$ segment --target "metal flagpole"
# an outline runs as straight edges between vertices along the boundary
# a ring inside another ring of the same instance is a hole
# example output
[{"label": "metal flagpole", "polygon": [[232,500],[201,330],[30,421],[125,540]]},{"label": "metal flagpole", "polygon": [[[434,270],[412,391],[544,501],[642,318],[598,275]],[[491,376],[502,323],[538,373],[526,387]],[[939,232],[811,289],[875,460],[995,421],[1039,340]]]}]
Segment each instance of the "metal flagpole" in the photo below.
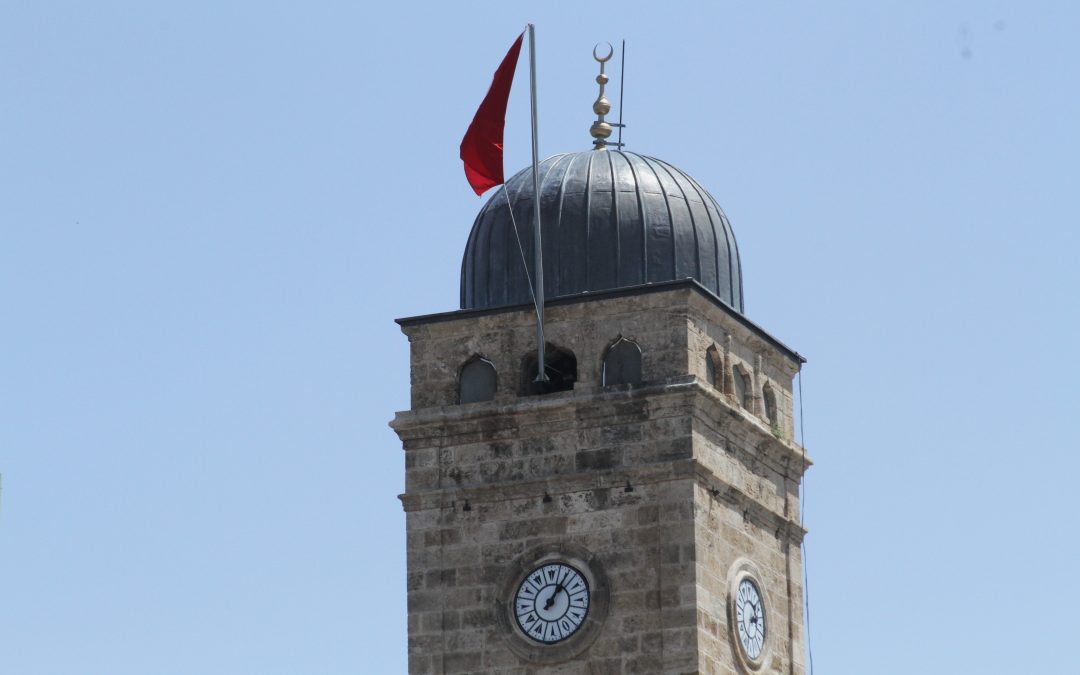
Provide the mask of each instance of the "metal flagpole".
[{"label": "metal flagpole", "polygon": [[622,40],[622,45],[620,71],[620,85],[619,108],[619,121],[617,125],[618,129],[618,138],[617,145],[620,149],[624,147],[622,140],[622,133],[625,126],[623,123],[623,96],[624,86],[625,64],[625,40]]},{"label": "metal flagpole", "polygon": [[529,23],[528,28],[530,51],[530,80],[533,184],[534,190],[534,210],[535,288],[534,297],[537,314],[537,339],[538,343],[537,360],[538,373],[535,382],[548,382],[546,374],[545,343],[543,328],[544,306],[544,281],[542,255],[540,209],[540,188],[538,158],[537,99],[536,86],[536,53],[534,25]]}]

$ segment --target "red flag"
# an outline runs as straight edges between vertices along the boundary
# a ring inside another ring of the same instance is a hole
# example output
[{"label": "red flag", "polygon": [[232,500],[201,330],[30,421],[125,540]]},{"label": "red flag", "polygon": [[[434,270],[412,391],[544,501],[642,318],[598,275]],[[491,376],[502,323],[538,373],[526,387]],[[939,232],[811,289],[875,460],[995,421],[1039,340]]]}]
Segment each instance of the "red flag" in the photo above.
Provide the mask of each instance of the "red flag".
[{"label": "red flag", "polygon": [[524,31],[515,41],[495,73],[491,87],[477,111],[460,145],[460,157],[463,161],[466,178],[478,196],[491,187],[504,183],[503,156],[503,138],[507,103],[524,35]]}]

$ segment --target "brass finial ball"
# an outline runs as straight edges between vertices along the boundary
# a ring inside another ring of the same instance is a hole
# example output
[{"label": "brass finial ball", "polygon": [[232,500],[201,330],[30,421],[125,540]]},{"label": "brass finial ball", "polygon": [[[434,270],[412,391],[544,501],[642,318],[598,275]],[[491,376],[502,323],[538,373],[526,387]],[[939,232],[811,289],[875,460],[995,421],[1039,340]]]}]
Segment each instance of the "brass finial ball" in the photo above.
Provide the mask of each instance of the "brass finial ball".
[{"label": "brass finial ball", "polygon": [[612,129],[611,125],[605,122],[597,121],[590,128],[590,134],[595,138],[600,140],[608,138],[612,134]]}]

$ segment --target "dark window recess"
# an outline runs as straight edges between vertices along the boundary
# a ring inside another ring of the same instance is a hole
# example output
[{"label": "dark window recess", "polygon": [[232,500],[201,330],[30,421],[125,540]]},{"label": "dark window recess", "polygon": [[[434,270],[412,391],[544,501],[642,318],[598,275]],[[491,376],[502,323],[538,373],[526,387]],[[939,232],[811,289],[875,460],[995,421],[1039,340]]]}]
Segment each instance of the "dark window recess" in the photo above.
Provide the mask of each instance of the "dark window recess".
[{"label": "dark window recess", "polygon": [[603,360],[602,386],[610,386],[622,384],[638,384],[642,381],[641,350],[637,344],[622,337],[609,348]]},{"label": "dark window recess", "polygon": [[537,370],[537,355],[534,351],[525,356],[522,362],[521,385],[518,392],[523,395],[533,395],[572,390],[577,379],[577,365],[576,358],[573,353],[546,342],[545,347],[545,372],[548,378],[548,382],[536,382]]},{"label": "dark window recess", "polygon": [[746,376],[741,368],[736,367],[734,370],[734,382],[736,401],[745,409],[750,410],[749,388]]},{"label": "dark window recess", "polygon": [[706,372],[706,376],[709,383],[716,388],[722,388],[722,384],[718,377],[718,373],[722,371],[718,366],[720,359],[717,351],[715,347],[709,347],[706,352],[705,360]]},{"label": "dark window recess", "polygon": [[772,425],[776,425],[778,421],[777,412],[776,399],[771,387],[766,384],[763,389],[763,401],[766,418]]},{"label": "dark window recess", "polygon": [[473,357],[461,370],[459,381],[459,403],[467,403],[492,400],[494,398],[497,386],[497,374],[494,365],[489,361],[481,357]]}]

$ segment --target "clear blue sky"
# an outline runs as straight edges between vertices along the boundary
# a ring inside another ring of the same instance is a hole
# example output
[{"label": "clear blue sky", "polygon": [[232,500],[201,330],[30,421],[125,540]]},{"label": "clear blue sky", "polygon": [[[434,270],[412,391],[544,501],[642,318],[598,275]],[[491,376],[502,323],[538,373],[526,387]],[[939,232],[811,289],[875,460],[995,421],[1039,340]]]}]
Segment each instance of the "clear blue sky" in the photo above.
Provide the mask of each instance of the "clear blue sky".
[{"label": "clear blue sky", "polygon": [[[1076,661],[1078,413],[1078,217],[1080,6],[1072,2],[693,2],[689,3],[436,3],[134,2],[8,2],[0,8],[0,671],[6,674],[404,673],[405,585],[402,451],[386,422],[408,403],[407,343],[393,318],[457,308],[460,255],[480,201],[465,185],[456,146],[505,51],[527,20],[538,24],[542,155],[587,148],[596,41],[627,39],[626,138],[629,149],[666,159],[696,177],[723,204],[740,242],[749,317],[810,358],[804,378],[807,445],[816,461],[806,483],[812,642],[816,671],[827,675],[1068,672]],[[507,170],[528,162],[527,81],[522,69],[510,103]]]}]

